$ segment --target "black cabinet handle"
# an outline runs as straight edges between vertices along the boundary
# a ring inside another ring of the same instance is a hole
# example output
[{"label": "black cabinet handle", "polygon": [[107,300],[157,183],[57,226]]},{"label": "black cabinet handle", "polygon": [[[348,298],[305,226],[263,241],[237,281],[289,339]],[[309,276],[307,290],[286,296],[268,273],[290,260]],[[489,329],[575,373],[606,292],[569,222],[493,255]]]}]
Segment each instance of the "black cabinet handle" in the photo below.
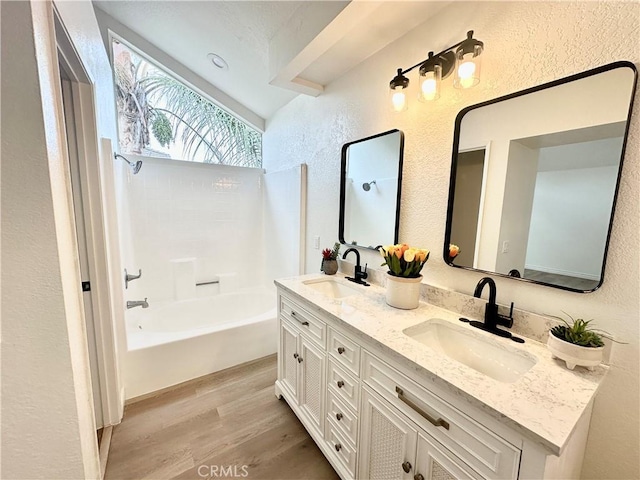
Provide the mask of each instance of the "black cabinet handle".
[{"label": "black cabinet handle", "polygon": [[403,470],[405,473],[409,473],[411,471],[412,467],[411,463],[409,461],[405,461],[402,465]]},{"label": "black cabinet handle", "polygon": [[344,385],[344,381],[340,380],[336,382],[338,383],[337,384],[338,388],[342,388]]},{"label": "black cabinet handle", "polygon": [[338,347],[337,350],[339,354],[343,354],[345,351],[346,350],[342,347]]}]

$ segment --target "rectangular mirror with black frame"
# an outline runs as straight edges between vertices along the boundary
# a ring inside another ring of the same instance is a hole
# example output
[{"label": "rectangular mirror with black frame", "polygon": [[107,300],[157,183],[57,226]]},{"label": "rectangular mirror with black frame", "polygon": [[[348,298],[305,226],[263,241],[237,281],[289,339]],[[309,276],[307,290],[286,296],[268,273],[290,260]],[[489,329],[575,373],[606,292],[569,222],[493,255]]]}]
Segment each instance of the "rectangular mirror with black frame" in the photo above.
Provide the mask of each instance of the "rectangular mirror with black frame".
[{"label": "rectangular mirror with black frame", "polygon": [[340,243],[366,248],[374,248],[379,245],[394,244],[398,242],[398,235],[404,140],[404,133],[395,129],[349,143],[342,146],[340,197],[339,237]]},{"label": "rectangular mirror with black frame", "polygon": [[[609,241],[637,78],[637,70],[633,63],[621,61],[463,109],[456,117],[444,253],[445,261],[452,266],[510,277],[576,292],[592,292],[602,284]],[[457,245],[461,252],[453,260],[449,256],[449,244]]]}]

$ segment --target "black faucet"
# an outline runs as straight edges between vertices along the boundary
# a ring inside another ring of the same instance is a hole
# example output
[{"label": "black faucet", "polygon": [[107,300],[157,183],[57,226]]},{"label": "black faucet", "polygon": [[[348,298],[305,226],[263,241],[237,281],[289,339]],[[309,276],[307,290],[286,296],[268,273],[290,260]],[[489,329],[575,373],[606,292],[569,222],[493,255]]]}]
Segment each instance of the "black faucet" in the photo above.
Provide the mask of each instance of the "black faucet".
[{"label": "black faucet", "polygon": [[484,323],[476,321],[469,322],[472,326],[506,338],[511,338],[513,334],[497,327],[500,325],[510,329],[513,325],[513,301],[511,304],[510,312],[508,317],[498,313],[498,306],[496,302],[497,289],[494,280],[489,277],[483,277],[478,283],[474,292],[474,297],[480,298],[485,285],[489,285],[489,300],[485,308],[485,312]]},{"label": "black faucet", "polygon": [[360,262],[360,255],[358,250],[354,248],[350,248],[345,251],[342,258],[345,259],[350,252],[354,252],[356,255],[356,264],[354,270],[354,277],[347,277],[347,280],[351,281],[358,284],[365,286],[369,286],[369,284],[364,281],[368,276],[366,264],[363,272]]}]

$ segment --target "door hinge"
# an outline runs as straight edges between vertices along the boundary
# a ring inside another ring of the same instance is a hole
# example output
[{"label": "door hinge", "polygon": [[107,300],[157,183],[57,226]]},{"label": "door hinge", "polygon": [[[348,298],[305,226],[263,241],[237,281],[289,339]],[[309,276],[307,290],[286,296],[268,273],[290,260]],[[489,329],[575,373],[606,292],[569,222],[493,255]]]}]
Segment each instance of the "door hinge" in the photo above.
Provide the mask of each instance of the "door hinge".
[{"label": "door hinge", "polygon": [[81,283],[82,287],[82,291],[84,292],[88,292],[91,291],[91,286],[89,281],[85,281]]}]

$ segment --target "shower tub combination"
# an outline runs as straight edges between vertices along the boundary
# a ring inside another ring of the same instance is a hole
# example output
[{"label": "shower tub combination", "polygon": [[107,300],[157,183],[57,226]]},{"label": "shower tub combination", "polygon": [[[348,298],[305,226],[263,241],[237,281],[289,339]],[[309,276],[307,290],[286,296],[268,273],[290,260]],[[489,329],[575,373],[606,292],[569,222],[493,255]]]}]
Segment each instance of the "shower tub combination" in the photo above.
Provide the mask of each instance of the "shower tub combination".
[{"label": "shower tub combination", "polygon": [[154,305],[151,301],[148,309],[137,308],[126,311],[126,319],[128,348],[124,373],[127,398],[136,397],[226,368],[275,353],[277,349],[276,296],[275,290],[264,288],[256,288],[241,291]]}]

